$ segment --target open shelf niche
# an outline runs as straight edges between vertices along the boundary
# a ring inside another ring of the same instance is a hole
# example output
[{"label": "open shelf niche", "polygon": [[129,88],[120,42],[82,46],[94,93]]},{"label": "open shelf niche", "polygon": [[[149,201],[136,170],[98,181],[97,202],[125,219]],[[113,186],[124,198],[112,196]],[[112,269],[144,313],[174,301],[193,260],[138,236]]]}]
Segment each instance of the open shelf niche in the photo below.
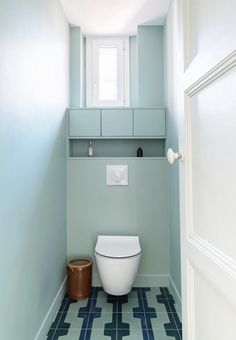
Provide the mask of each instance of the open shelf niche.
[{"label": "open shelf niche", "polygon": [[140,146],[143,151],[143,157],[164,157],[165,153],[165,139],[101,139],[97,139],[91,138],[85,139],[73,138],[69,138],[68,153],[69,158],[73,158],[88,157],[88,153],[89,143],[91,140],[94,152],[94,157],[137,157],[137,150]]}]

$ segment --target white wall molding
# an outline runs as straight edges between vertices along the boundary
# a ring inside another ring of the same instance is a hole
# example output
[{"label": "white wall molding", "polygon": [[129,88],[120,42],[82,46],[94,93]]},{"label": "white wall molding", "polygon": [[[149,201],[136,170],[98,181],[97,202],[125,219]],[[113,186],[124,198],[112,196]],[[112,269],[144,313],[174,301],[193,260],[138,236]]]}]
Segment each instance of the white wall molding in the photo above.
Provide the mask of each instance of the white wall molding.
[{"label": "white wall molding", "polygon": [[232,276],[232,277],[236,278],[236,263],[233,259],[205,240],[197,235],[197,234],[193,233],[190,238],[189,241],[195,247],[200,251],[212,261],[217,264],[217,266],[227,273],[227,274]]},{"label": "white wall molding", "polygon": [[64,296],[66,291],[66,287],[67,277],[65,277],[53,301],[41,325],[36,335],[34,340],[45,340],[48,332],[56,314],[57,313],[60,306],[62,300]]},{"label": "white wall molding", "polygon": [[178,315],[181,317],[182,313],[182,301],[181,297],[179,293],[172,277],[170,275],[169,280],[169,287],[170,291],[173,296],[175,302]]},{"label": "white wall molding", "polygon": [[195,322],[196,318],[195,311],[195,287],[194,283],[195,275],[194,277],[195,272],[193,267],[190,261],[186,261],[186,274],[187,286],[186,293],[187,313],[186,317],[187,329],[187,338],[193,340],[195,340],[195,329],[196,331]]},{"label": "white wall molding", "polygon": [[214,67],[204,75],[188,88],[185,92],[188,96],[192,96],[199,92],[208,85],[216,80],[234,67],[236,66],[236,51],[235,51],[228,55],[220,62]]}]

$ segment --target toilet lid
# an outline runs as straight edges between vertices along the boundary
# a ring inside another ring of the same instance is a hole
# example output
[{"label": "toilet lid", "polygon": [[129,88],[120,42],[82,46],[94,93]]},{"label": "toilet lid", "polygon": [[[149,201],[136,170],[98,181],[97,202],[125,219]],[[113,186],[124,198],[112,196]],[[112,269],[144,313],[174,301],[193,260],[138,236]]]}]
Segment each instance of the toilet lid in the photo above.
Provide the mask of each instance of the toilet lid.
[{"label": "toilet lid", "polygon": [[99,235],[97,239],[97,243],[95,249],[96,253],[101,254],[99,255],[116,258],[121,258],[134,256],[140,253],[141,249],[138,236],[107,236]]}]

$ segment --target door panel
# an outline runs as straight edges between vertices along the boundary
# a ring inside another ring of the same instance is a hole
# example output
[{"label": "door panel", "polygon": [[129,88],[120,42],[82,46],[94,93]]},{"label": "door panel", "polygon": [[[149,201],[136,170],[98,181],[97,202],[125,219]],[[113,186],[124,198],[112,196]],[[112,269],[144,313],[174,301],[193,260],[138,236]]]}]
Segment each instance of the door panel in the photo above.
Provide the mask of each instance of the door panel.
[{"label": "door panel", "polygon": [[235,95],[236,81],[236,69],[232,69],[192,97],[191,108],[192,153],[192,172],[193,214],[193,232],[203,238],[228,256],[236,260],[235,239],[231,237],[234,233],[236,222],[236,211],[235,207],[236,187],[236,180],[231,180],[235,177],[236,171],[236,99]]},{"label": "door panel", "polygon": [[236,171],[236,101],[235,97],[236,75],[236,43],[235,38],[236,22],[232,13],[236,13],[236,2],[232,0],[221,1],[201,0],[179,0],[178,5],[178,19],[181,50],[180,55],[182,66],[182,95],[180,99],[182,114],[179,118],[180,129],[179,142],[179,148],[184,151],[184,160],[180,165],[181,244],[182,274],[183,340],[235,340],[236,306],[236,249],[235,245],[236,235],[236,207],[235,203],[236,191],[235,177]]},{"label": "door panel", "polygon": [[195,287],[194,295],[195,307],[194,305],[195,313],[195,335],[196,339],[206,340],[215,339],[222,339],[233,340],[235,335],[236,315],[232,309],[231,304],[225,299],[224,295],[220,294],[218,290],[214,286],[211,282],[198,271],[194,270],[194,281],[193,283]]}]

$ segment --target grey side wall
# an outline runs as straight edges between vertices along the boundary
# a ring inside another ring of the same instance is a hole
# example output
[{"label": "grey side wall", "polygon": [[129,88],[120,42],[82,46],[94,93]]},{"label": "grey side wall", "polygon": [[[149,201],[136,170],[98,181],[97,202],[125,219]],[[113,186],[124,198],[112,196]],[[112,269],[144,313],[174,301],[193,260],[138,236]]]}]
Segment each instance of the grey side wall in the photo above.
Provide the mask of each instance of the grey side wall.
[{"label": "grey side wall", "polygon": [[81,62],[83,45],[83,39],[80,27],[70,27],[69,34],[70,40],[70,49],[69,56],[70,54],[69,73],[69,80],[70,98],[69,103],[70,107],[80,107],[83,100],[83,88],[84,84],[82,82],[83,74],[83,70],[81,66]]},{"label": "grey side wall", "polygon": [[163,107],[163,94],[164,90],[163,83],[163,75],[164,77],[163,69],[164,65],[163,54],[163,26],[138,26],[137,40],[138,48],[138,101],[140,107]]},{"label": "grey side wall", "polygon": [[[68,226],[67,249],[69,259],[79,256],[93,257],[97,235],[139,235],[142,248],[142,256],[137,279],[135,284],[141,286],[155,286],[167,284],[170,270],[169,265],[168,213],[167,172],[167,162],[165,158],[144,158],[114,157],[107,158],[100,157],[92,159],[86,158],[68,160]],[[106,165],[116,165],[119,164],[128,165],[129,186],[106,186]],[[96,265],[94,260],[94,283],[98,285]]]},{"label": "grey side wall", "polygon": [[[165,104],[167,108],[167,137],[166,144],[167,150],[170,146],[173,150],[178,150],[178,105],[179,81],[178,83],[179,74],[177,36],[177,24],[176,1],[173,2],[169,10],[164,28],[165,54]],[[181,276],[180,253],[180,227],[179,204],[179,165],[177,161],[174,165],[168,167],[169,171],[169,205],[170,245],[170,272],[171,278],[180,296],[181,293]]]},{"label": "grey side wall", "polygon": [[137,107],[138,105],[138,60],[137,41],[137,36],[131,36],[133,37],[129,37],[129,45],[130,51],[129,49],[130,57],[130,106]]}]

